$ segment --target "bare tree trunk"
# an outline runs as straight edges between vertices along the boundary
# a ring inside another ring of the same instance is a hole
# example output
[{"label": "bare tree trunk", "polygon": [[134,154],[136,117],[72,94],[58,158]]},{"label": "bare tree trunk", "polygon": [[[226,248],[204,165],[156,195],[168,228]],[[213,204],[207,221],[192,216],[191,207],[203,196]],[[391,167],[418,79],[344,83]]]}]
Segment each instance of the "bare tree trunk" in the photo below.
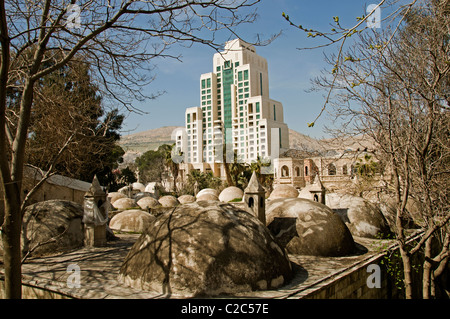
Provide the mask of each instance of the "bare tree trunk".
[{"label": "bare tree trunk", "polygon": [[411,272],[411,257],[408,252],[403,245],[400,245],[400,251],[402,259],[404,276],[403,281],[404,281],[405,289],[405,298],[407,299],[411,299],[413,298],[412,293],[412,285],[413,287]]},{"label": "bare tree trunk", "polygon": [[1,11],[0,18],[1,63],[0,74],[0,175],[0,180],[3,184],[5,213],[3,218],[0,222],[3,246],[3,253],[5,276],[5,298],[21,299],[21,257],[20,246],[21,214],[20,183],[17,183],[17,175],[10,174],[18,170],[11,169],[7,154],[7,143],[6,132],[7,128],[6,121],[6,90],[8,79],[8,75],[10,64],[10,39],[8,36],[8,28],[6,20],[5,7],[4,1],[0,1],[0,7]]},{"label": "bare tree trunk", "polygon": [[430,281],[432,273],[432,265],[430,261],[431,259],[431,244],[432,236],[431,236],[426,240],[425,245],[425,260],[423,266],[423,274],[422,287],[423,299],[430,299]]},{"label": "bare tree trunk", "polygon": [[20,246],[21,224],[21,213],[20,208],[21,204],[19,187],[15,183],[4,185],[5,199],[5,211],[4,222],[2,226],[2,236],[4,255],[3,253],[5,276],[5,297],[8,299],[21,299],[21,251]]},{"label": "bare tree trunk", "polygon": [[[96,65],[103,81],[103,88],[130,110],[131,104],[121,98],[114,88],[125,89],[130,96],[137,98],[151,98],[144,95],[139,88],[143,87],[135,76],[142,73],[135,71],[135,67],[146,71],[150,68],[143,65],[156,56],[171,56],[163,53],[165,49],[175,42],[194,42],[206,44],[213,48],[218,45],[194,33],[206,28],[213,34],[219,30],[254,20],[256,14],[248,14],[241,18],[236,15],[236,10],[256,4],[259,0],[255,0],[250,3],[245,0],[225,4],[221,1],[213,1],[209,2],[197,1],[162,3],[149,2],[141,3],[130,0],[123,2],[120,8],[93,3],[84,9],[85,17],[83,21],[84,35],[76,35],[64,26],[64,17],[67,12],[66,4],[49,1],[40,1],[17,2],[13,5],[5,5],[5,0],[0,0],[0,140],[0,179],[3,185],[5,204],[5,215],[0,223],[4,248],[5,286],[6,298],[21,298],[21,233],[22,213],[21,200],[23,171],[26,158],[25,153],[32,110],[34,83],[70,63],[83,48],[90,53],[85,57]],[[8,84],[16,88],[16,83],[20,83],[18,90],[21,97],[17,123],[12,131],[6,121],[7,99]],[[138,36],[130,36],[130,27],[137,15],[157,16],[162,22],[160,26],[151,25],[131,28]],[[97,41],[102,33],[113,28],[117,34],[126,36],[115,42]],[[160,36],[162,46],[153,52],[142,48],[141,43],[152,40]],[[107,20],[98,26],[97,15],[100,11],[106,10]],[[104,78],[109,72],[116,77],[120,72],[120,78],[113,85]],[[9,17],[18,20],[12,29],[8,30]],[[197,14],[197,8],[209,9],[208,13]],[[179,23],[178,18],[183,13],[187,23]],[[193,20],[201,20],[201,27],[194,26]],[[223,22],[217,18],[221,16],[217,11],[224,11]],[[110,58],[114,62],[112,67],[104,60]],[[38,24],[30,27],[30,20]]]}]

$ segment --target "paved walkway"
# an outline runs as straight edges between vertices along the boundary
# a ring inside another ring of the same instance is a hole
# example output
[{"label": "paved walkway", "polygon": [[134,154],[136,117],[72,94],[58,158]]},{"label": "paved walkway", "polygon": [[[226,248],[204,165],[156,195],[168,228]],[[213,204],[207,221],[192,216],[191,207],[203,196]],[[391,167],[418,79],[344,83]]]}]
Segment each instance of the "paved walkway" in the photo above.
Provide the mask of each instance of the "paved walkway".
[{"label": "paved walkway", "polygon": [[[56,256],[41,258],[30,259],[24,264],[22,269],[24,278],[23,282],[27,284],[42,287],[77,298],[89,299],[120,298],[146,299],[151,298],[166,298],[170,296],[140,290],[120,284],[117,280],[120,267],[129,249],[139,236],[135,234],[117,234],[119,239],[108,243],[107,247],[99,248],[85,248]],[[362,251],[357,255],[345,257],[321,257],[290,255],[290,259],[294,264],[295,276],[289,284],[277,290],[252,292],[238,295],[232,297],[267,298],[280,298],[299,297],[318,282],[341,273],[356,264],[369,258],[374,255],[377,244],[372,240],[361,238],[354,238]],[[77,282],[71,281],[74,273],[70,271],[71,267],[80,268],[80,288],[70,288]],[[182,298],[183,296],[172,295],[171,298]]]}]

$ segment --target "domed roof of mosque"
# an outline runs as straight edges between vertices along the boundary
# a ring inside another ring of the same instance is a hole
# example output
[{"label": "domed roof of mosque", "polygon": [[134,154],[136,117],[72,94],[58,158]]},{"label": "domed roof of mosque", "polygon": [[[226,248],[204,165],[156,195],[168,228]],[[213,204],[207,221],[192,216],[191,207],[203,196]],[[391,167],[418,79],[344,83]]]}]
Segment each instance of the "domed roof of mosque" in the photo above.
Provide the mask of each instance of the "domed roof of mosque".
[{"label": "domed roof of mosque", "polygon": [[152,197],[144,197],[139,200],[138,201],[137,203],[140,208],[144,210],[148,210],[150,208],[155,208],[161,206],[161,205],[159,202],[159,201]]},{"label": "domed roof of mosque", "polygon": [[298,193],[297,189],[290,185],[277,185],[271,193],[269,197],[270,201],[271,200],[282,198],[294,198],[298,197]]},{"label": "domed roof of mosque", "polygon": [[171,195],[167,195],[160,197],[158,200],[160,204],[164,207],[174,207],[179,205],[180,203],[176,197]]},{"label": "domed roof of mosque", "polygon": [[191,195],[183,195],[178,197],[178,201],[182,204],[184,204],[191,203],[196,201],[195,197]]},{"label": "domed roof of mosque", "polygon": [[135,190],[139,190],[137,191],[144,192],[145,190],[145,185],[141,184],[143,183],[138,182],[134,182],[132,185],[132,189]]},{"label": "domed roof of mosque", "polygon": [[229,202],[235,199],[238,199],[243,197],[244,193],[241,189],[235,186],[231,186],[226,188],[220,193],[219,197],[218,197],[220,201],[225,202]]},{"label": "domed roof of mosque", "polygon": [[212,194],[218,197],[220,194],[218,190],[210,188],[206,188],[201,190],[196,194],[197,199],[200,195],[201,196],[207,193]]},{"label": "domed roof of mosque", "polygon": [[204,193],[200,195],[197,195],[196,200],[197,201],[219,201],[219,197],[216,195],[212,193]]},{"label": "domed roof of mosque", "polygon": [[292,277],[292,270],[290,262],[285,252],[274,240],[268,229],[254,216],[229,204],[202,201],[178,206],[169,213],[161,214],[153,220],[147,230],[131,248],[120,270],[119,281],[137,288],[163,293],[169,291],[174,295],[187,297],[215,296],[255,290],[275,289],[287,283]]},{"label": "domed roof of mosque", "polygon": [[112,204],[117,200],[121,198],[127,198],[127,196],[125,194],[117,192],[110,192],[112,193],[108,193],[107,197],[109,198],[111,204]]},{"label": "domed roof of mosque", "polygon": [[137,205],[135,200],[130,198],[126,198],[121,198],[116,200],[112,205],[115,208],[119,210],[124,210],[136,207]]},{"label": "domed roof of mosque", "polygon": [[[65,200],[48,200],[27,206],[25,210],[22,226],[22,238],[21,242],[23,254],[31,252],[33,256],[40,256],[58,253],[82,247],[84,244],[84,233],[82,221],[84,211],[82,206],[78,203]],[[51,240],[57,238],[59,240]],[[0,247],[2,243],[0,240]]]},{"label": "domed roof of mosque", "polygon": [[117,214],[112,218],[110,222],[109,227],[113,230],[128,232],[134,232],[141,233],[145,231],[150,224],[151,221],[155,219],[155,217],[151,215],[147,212],[140,210],[127,210]]},{"label": "domed roof of mosque", "polygon": [[278,241],[284,246],[288,252],[293,254],[323,256],[344,256],[352,253],[355,247],[353,238],[349,230],[339,216],[328,207],[322,204],[307,199],[297,198],[285,198],[267,202],[266,219],[267,226]]},{"label": "domed roof of mosque", "polygon": [[367,200],[361,197],[346,194],[328,193],[325,198],[326,205],[334,209],[340,209],[342,218],[346,223],[348,227],[354,236],[373,238],[378,238],[383,235],[388,235],[391,231],[387,221],[379,207]]}]

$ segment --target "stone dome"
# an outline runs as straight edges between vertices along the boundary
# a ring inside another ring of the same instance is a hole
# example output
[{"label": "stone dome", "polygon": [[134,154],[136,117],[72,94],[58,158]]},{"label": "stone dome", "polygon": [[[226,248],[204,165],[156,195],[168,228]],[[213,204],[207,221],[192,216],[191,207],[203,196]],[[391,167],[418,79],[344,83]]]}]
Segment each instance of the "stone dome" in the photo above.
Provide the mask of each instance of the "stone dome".
[{"label": "stone dome", "polygon": [[195,197],[191,195],[183,195],[178,197],[178,202],[179,200],[180,204],[184,204],[191,203],[196,201]]},{"label": "stone dome", "polygon": [[199,196],[197,196],[196,201],[219,201],[219,197],[212,193],[204,193]]},{"label": "stone dome", "polygon": [[244,195],[244,192],[239,188],[235,186],[231,186],[226,188],[220,193],[219,198],[219,200],[223,202],[229,202],[235,199],[242,199]]},{"label": "stone dome", "polygon": [[[389,225],[391,229],[395,229],[396,225],[396,201],[394,196],[383,193],[377,195],[377,200],[371,200],[371,202],[379,207],[382,213]],[[408,198],[406,206],[406,216],[403,216],[402,220],[402,224],[404,228],[408,229],[421,228],[419,226],[426,227],[425,222],[420,216],[420,204],[413,198]]]},{"label": "stone dome", "polygon": [[179,206],[169,213],[159,215],[131,248],[119,271],[119,281],[137,288],[162,293],[169,293],[185,297],[194,297],[228,295],[236,293],[257,290],[275,289],[287,283],[292,277],[292,270],[290,262],[285,252],[274,240],[267,228],[254,216],[229,204],[210,202],[196,202]]},{"label": "stone dome", "polygon": [[388,223],[380,209],[374,204],[367,200],[361,197],[344,194],[328,193],[326,196],[326,205],[334,209],[339,209],[339,214],[350,230],[353,236],[356,236],[370,238],[378,238],[382,235],[385,236],[391,233],[391,231]]},{"label": "stone dome", "polygon": [[[84,211],[82,206],[75,202],[64,200],[50,200],[39,202],[28,206],[25,210],[22,227],[22,252],[25,253],[36,246],[40,243],[49,242],[37,248],[32,252],[32,256],[40,256],[58,253],[80,248],[84,245],[84,233],[82,221]],[[59,238],[55,242],[50,242],[51,238]]]},{"label": "stone dome", "polygon": [[151,197],[155,198],[154,194],[153,193],[145,192],[140,192],[135,194],[131,197],[137,202],[141,199],[147,197]]},{"label": "stone dome", "polygon": [[110,192],[112,193],[108,193],[107,197],[108,197],[111,204],[112,204],[117,200],[121,198],[125,198],[128,197],[124,194],[119,192]]},{"label": "stone dome", "polygon": [[127,195],[130,193],[131,193],[132,187],[127,185],[128,186],[124,186],[117,191],[117,192]]},{"label": "stone dome", "polygon": [[145,187],[145,192],[156,193],[158,188],[162,186],[159,182],[150,182],[152,183],[148,183]]},{"label": "stone dome", "polygon": [[159,203],[164,207],[174,207],[179,205],[180,203],[177,198],[171,195],[167,195],[159,198]]},{"label": "stone dome", "polygon": [[278,199],[268,202],[266,209],[266,225],[281,245],[283,245],[289,253],[303,255],[326,256],[344,256],[353,253],[355,248],[355,244],[351,233],[339,216],[328,207],[322,204],[307,199],[295,198],[288,199]]},{"label": "stone dome", "polygon": [[124,210],[136,207],[137,205],[134,199],[128,198],[121,198],[117,200],[111,205],[115,208],[119,210]]},{"label": "stone dome", "polygon": [[117,214],[111,219],[109,226],[112,230],[128,232],[134,232],[141,233],[145,231],[149,226],[151,222],[156,218],[147,212],[140,210],[128,210]]},{"label": "stone dome", "polygon": [[155,198],[151,197],[144,197],[139,200],[138,201],[137,203],[140,208],[144,210],[148,210],[150,208],[155,208],[161,206],[159,202]]},{"label": "stone dome", "polygon": [[134,182],[132,185],[132,189],[136,191],[143,192],[145,192],[145,185],[141,184],[143,183],[138,182]]},{"label": "stone dome", "polygon": [[287,185],[277,185],[271,193],[269,197],[270,201],[271,200],[282,198],[297,198],[299,194],[297,190],[293,186]]},{"label": "stone dome", "polygon": [[210,188],[206,188],[201,190],[196,194],[197,199],[200,195],[201,196],[208,193],[211,194],[215,195],[215,196],[219,197],[220,193],[218,190]]}]

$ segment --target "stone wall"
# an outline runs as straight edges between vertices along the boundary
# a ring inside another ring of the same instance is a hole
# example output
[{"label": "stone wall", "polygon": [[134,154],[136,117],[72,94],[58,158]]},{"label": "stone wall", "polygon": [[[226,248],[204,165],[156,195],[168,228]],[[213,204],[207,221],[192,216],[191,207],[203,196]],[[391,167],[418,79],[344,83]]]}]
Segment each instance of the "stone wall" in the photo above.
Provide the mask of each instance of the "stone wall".
[{"label": "stone wall", "polygon": [[[303,299],[396,299],[401,297],[401,290],[397,289],[387,272],[386,269],[381,262],[385,255],[378,255],[362,263],[350,268],[338,275],[331,278],[326,278],[322,281],[294,296]],[[368,270],[369,265],[376,265],[380,266],[380,278],[381,288],[370,288],[367,283],[369,277],[374,272]]]},{"label": "stone wall", "polygon": [[[74,298],[61,292],[45,287],[40,287],[36,285],[33,285],[22,282],[22,298],[25,299],[72,299]],[[5,299],[4,284],[4,276],[0,274],[0,299]]]},{"label": "stone wall", "polygon": [[[42,201],[55,199],[68,200],[83,204],[84,200],[84,196],[90,186],[90,183],[59,175],[53,175],[46,181],[42,185],[33,195],[29,200],[29,204],[37,203]],[[22,197],[22,201],[24,198],[24,194],[33,188],[35,184],[41,179],[41,173],[32,171],[29,167],[26,167],[24,174],[25,174],[22,187],[23,192]],[[4,213],[4,207],[3,188],[0,184],[0,218]]]},{"label": "stone wall", "polygon": [[[363,260],[338,273],[320,280],[291,296],[289,298],[312,299],[404,299],[404,288],[399,289],[403,284],[396,285],[395,281],[402,281],[403,273],[397,269],[402,269],[402,262],[398,252],[399,248],[394,244],[391,248],[389,259],[391,267],[391,273],[388,272],[387,267],[386,250]],[[421,298],[422,270],[420,266],[416,271],[412,270],[413,290],[413,298]],[[368,267],[372,265],[379,265],[380,275],[380,288],[373,287],[369,287],[368,282],[373,282],[369,277],[373,274],[373,270]],[[419,252],[413,256],[411,261],[413,265],[423,265],[423,254]],[[407,239],[409,243],[418,240],[423,232],[419,232]],[[392,265],[397,265],[396,271],[392,271]],[[394,278],[392,272],[397,272],[397,278]]]}]

